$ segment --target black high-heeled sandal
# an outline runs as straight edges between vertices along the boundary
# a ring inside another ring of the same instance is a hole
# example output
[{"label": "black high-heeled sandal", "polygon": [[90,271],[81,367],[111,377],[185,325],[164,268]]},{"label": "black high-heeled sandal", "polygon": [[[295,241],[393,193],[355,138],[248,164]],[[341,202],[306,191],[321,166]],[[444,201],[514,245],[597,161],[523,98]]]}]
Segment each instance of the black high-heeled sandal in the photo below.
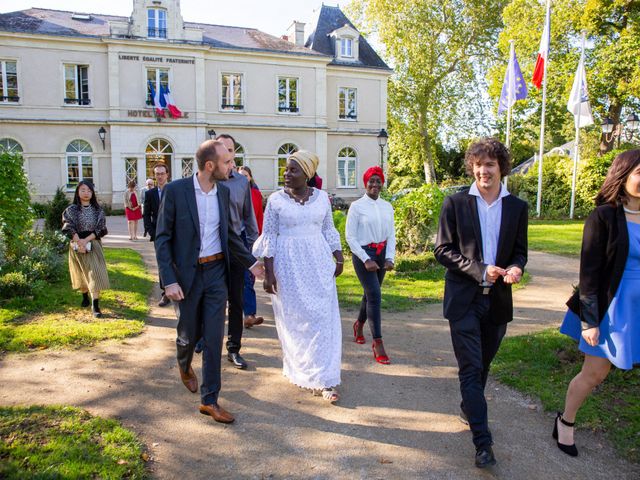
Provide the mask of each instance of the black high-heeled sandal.
[{"label": "black high-heeled sandal", "polygon": [[578,451],[575,443],[571,445],[566,445],[559,442],[558,429],[558,419],[564,425],[570,427],[574,427],[575,422],[571,423],[566,421],[562,418],[562,413],[558,412],[556,417],[554,420],[554,427],[553,431],[552,436],[556,441],[558,447],[561,451],[570,456],[574,457],[578,456]]}]

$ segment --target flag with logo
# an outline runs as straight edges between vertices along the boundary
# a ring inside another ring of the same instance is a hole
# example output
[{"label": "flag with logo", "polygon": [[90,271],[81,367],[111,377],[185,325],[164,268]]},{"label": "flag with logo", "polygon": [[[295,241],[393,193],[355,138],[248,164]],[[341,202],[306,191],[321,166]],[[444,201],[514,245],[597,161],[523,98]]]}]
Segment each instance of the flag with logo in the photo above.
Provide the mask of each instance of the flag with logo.
[{"label": "flag with logo", "polygon": [[519,65],[515,52],[513,51],[507,68],[499,102],[498,114],[500,115],[514,105],[517,100],[522,100],[526,98],[528,94],[528,90]]},{"label": "flag with logo", "polygon": [[586,73],[584,66],[584,55],[581,55],[580,61],[576,72],[569,100],[567,106],[568,111],[572,113],[574,117],[576,128],[585,127],[593,124],[594,122],[591,112],[588,96]]}]

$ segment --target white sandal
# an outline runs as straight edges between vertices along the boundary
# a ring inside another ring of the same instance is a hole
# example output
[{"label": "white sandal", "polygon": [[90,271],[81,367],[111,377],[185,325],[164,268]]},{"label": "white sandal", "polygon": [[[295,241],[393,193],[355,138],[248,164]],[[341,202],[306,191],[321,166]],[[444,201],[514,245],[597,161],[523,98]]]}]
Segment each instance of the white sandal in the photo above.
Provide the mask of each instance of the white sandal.
[{"label": "white sandal", "polygon": [[339,396],[337,392],[334,388],[325,388],[320,391],[320,395],[324,398],[323,399],[333,404],[339,400]]}]

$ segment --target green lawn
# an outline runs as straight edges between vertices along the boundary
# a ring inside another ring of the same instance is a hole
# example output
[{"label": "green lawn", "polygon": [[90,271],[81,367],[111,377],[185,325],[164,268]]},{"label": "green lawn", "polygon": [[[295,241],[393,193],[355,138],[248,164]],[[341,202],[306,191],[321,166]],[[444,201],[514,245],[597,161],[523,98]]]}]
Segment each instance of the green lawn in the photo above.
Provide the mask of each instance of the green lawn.
[{"label": "green lawn", "polygon": [[0,478],[11,480],[42,479],[119,479],[126,478],[131,480],[147,478],[143,457],[143,446],[133,432],[125,429],[116,421],[94,417],[85,411],[71,407],[53,407],[32,406],[28,407],[0,407]]},{"label": "green lawn", "polygon": [[530,220],[528,233],[529,247],[530,250],[541,251],[554,254],[569,256],[578,257],[580,253],[584,220],[573,221],[565,220]]},{"label": "green lawn", "polygon": [[[581,369],[583,356],[572,339],[559,333],[557,329],[550,329],[530,335],[506,338],[492,366],[492,372],[498,380],[528,395],[538,397],[547,411],[562,411],[568,383]],[[595,429],[605,432],[622,456],[634,462],[640,462],[640,369],[628,371],[613,370],[607,379],[588,399],[578,413],[576,443],[580,449],[581,442],[580,429]],[[550,419],[549,424],[549,436],[553,426]]]},{"label": "green lawn", "polygon": [[112,289],[103,293],[100,302],[103,318],[95,319],[91,314],[91,308],[80,309],[81,294],[71,290],[68,272],[62,280],[52,284],[32,297],[26,298],[14,298],[0,303],[0,352],[15,351],[25,351],[53,347],[90,345],[102,339],[123,338],[139,334],[143,329],[148,310],[147,299],[154,281],[146,271],[140,254],[130,249],[117,249],[105,248],[105,255]]}]

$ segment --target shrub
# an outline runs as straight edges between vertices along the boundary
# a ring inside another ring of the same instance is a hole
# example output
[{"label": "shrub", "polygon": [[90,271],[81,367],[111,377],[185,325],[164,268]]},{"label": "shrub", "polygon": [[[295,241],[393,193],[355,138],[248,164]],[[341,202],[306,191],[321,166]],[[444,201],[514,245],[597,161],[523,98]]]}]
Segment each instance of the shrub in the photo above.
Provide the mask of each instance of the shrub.
[{"label": "shrub", "polygon": [[45,218],[49,209],[49,202],[45,203],[33,202],[31,205],[32,210],[35,218]]},{"label": "shrub", "polygon": [[410,175],[408,176],[398,176],[393,178],[388,187],[389,193],[393,194],[405,189],[413,188],[417,188],[424,184],[423,179],[415,176]]},{"label": "shrub", "polygon": [[395,270],[399,273],[404,273],[425,271],[438,263],[435,258],[434,253],[430,251],[415,255],[402,255],[395,258]]},{"label": "shrub", "polygon": [[440,189],[434,184],[425,184],[420,187],[406,194],[394,202],[397,250],[401,253],[413,253],[427,251],[432,243],[432,237],[436,230],[444,196]]},{"label": "shrub", "polygon": [[21,236],[19,248],[15,252],[11,262],[11,270],[23,273],[29,281],[34,282],[41,280],[48,281],[55,281],[61,277],[65,268],[65,258],[62,254],[67,250],[68,241],[62,234],[55,232],[37,232],[29,231]]},{"label": "shrub", "polygon": [[0,225],[6,240],[9,250],[13,247],[21,234],[30,228],[32,219],[27,177],[23,167],[23,159],[20,154],[3,152],[0,155],[0,164],[2,164],[2,175],[0,175]]},{"label": "shrub", "polygon": [[62,187],[58,187],[52,201],[48,203],[45,217],[45,229],[53,231],[61,230],[62,226],[62,215],[65,209],[69,206],[70,202],[66,195],[64,190]]},{"label": "shrub", "polygon": [[0,276],[0,298],[9,298],[19,296],[29,296],[33,291],[33,284],[28,279],[24,273],[20,272],[11,272]]},{"label": "shrub", "polygon": [[346,219],[347,215],[342,210],[333,211],[333,218],[334,224],[340,235],[342,249],[344,257],[351,254],[349,246],[346,241],[345,231],[346,225]]}]

